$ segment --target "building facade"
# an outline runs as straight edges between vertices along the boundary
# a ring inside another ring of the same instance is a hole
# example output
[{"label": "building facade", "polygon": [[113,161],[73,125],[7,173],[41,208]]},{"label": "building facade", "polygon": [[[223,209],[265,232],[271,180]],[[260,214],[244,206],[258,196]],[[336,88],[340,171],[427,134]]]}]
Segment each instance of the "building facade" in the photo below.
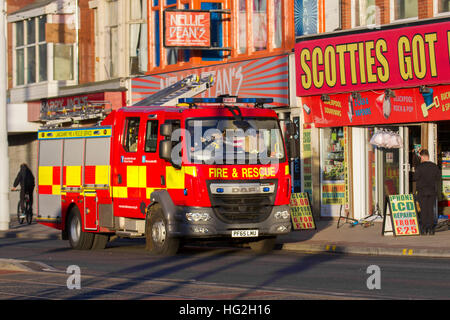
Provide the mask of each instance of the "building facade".
[{"label": "building facade", "polygon": [[[296,93],[301,101],[300,117],[303,155],[301,161],[301,181],[299,190],[306,190],[311,194],[316,215],[323,217],[338,217],[348,212],[350,217],[360,219],[370,214],[384,212],[386,196],[394,194],[411,194],[416,191],[412,177],[418,158],[415,151],[425,147],[431,152],[431,159],[442,167],[442,188],[439,197],[439,213],[449,213],[449,163],[450,147],[448,138],[450,91],[449,63],[450,47],[449,1],[383,0],[351,0],[341,2],[342,18],[342,29],[329,33],[297,37],[295,49],[296,59]],[[383,135],[385,141],[374,141]],[[387,144],[377,146],[377,142],[386,142]]]}]

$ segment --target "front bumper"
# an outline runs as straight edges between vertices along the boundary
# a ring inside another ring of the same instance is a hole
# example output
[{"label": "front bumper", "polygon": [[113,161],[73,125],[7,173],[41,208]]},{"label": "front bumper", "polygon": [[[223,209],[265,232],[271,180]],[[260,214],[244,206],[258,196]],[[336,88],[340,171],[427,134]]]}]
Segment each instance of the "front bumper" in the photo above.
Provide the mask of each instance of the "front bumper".
[{"label": "front bumper", "polygon": [[[215,214],[212,208],[204,207],[177,207],[177,212],[176,216],[169,225],[169,235],[174,237],[189,238],[231,237],[232,230],[258,230],[258,236],[273,236],[286,234],[291,231],[291,226],[290,213],[288,218],[277,218],[277,212],[282,212],[290,210],[288,205],[273,206],[271,213],[264,221],[247,223],[240,222],[228,223],[218,218]],[[198,222],[189,221],[186,217],[186,212],[191,212],[208,213],[210,218],[206,221],[196,221]]]}]

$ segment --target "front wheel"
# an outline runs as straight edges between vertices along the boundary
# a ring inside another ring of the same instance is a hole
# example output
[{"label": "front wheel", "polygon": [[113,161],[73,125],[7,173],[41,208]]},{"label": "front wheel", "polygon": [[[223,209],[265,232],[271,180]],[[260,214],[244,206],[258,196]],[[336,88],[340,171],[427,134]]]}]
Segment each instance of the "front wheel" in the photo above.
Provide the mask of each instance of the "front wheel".
[{"label": "front wheel", "polygon": [[180,242],[179,239],[169,236],[168,231],[168,225],[161,208],[157,203],[152,208],[147,217],[146,224],[146,247],[152,254],[168,256],[176,254],[180,246]]},{"label": "front wheel", "polygon": [[26,220],[28,224],[31,224],[32,223],[32,219],[33,215],[32,209],[30,205],[30,202],[27,202],[26,205],[26,210],[25,208],[26,216]]},{"label": "front wheel", "polygon": [[21,209],[20,200],[17,206],[17,215],[19,224],[23,224],[24,223],[25,215],[22,211]]},{"label": "front wheel", "polygon": [[70,210],[68,217],[67,224],[67,230],[69,242],[72,248],[78,250],[87,250],[91,249],[94,239],[94,233],[82,232],[82,226],[81,217],[78,209],[79,208],[75,207]]}]

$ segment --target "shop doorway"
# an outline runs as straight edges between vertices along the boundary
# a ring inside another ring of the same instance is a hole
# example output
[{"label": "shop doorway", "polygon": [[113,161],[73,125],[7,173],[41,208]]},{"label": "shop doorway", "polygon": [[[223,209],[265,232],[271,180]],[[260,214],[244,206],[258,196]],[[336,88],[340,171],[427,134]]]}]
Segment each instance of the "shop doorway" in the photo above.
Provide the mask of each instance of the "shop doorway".
[{"label": "shop doorway", "polygon": [[368,167],[369,212],[374,213],[377,211],[382,214],[386,206],[386,198],[388,195],[401,194],[410,194],[415,192],[415,184],[412,179],[415,167],[421,162],[415,152],[419,150],[421,146],[421,125],[410,125],[406,126],[393,126],[368,128],[369,138],[376,132],[380,130],[387,130],[399,134],[403,142],[403,148],[382,148],[370,146],[367,153]]}]

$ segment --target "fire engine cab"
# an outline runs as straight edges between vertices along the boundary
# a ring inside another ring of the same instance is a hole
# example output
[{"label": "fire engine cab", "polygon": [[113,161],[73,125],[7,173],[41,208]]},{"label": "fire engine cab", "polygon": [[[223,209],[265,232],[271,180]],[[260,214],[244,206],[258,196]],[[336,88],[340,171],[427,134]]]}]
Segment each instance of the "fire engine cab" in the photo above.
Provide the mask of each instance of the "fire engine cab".
[{"label": "fire engine cab", "polygon": [[276,113],[261,106],[271,100],[260,99],[218,98],[212,99],[185,98],[180,100],[184,105],[175,107],[159,106],[131,106],[112,111],[98,126],[79,128],[41,129],[38,133],[38,222],[62,231],[63,239],[68,240],[73,249],[103,249],[111,236],[128,237],[145,237],[147,248],[155,254],[175,254],[184,239],[198,239],[235,238],[249,243],[251,248],[257,251],[270,251],[275,243],[276,236],[290,232],[291,227],[289,205],[291,181],[286,150]]}]

